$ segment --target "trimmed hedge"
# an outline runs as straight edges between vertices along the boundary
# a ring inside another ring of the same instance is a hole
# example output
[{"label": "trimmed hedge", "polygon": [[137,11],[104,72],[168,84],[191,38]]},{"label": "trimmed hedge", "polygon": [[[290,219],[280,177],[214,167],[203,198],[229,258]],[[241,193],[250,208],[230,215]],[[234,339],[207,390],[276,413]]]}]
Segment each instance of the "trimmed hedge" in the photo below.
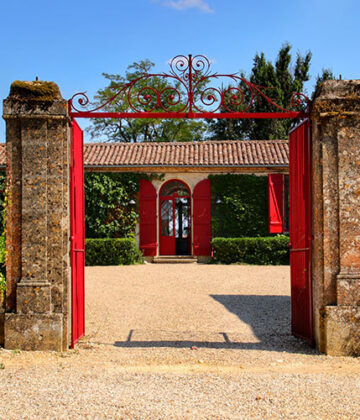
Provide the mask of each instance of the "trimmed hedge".
[{"label": "trimmed hedge", "polygon": [[279,235],[272,237],[236,238],[214,238],[212,241],[212,247],[214,252],[213,257],[213,261],[216,263],[228,264],[239,263],[243,263],[261,265],[289,265],[289,237],[284,235]]},{"label": "trimmed hedge", "polygon": [[128,265],[129,265],[143,262],[143,258],[141,253],[134,238],[116,238],[94,239],[85,239],[85,266]]}]

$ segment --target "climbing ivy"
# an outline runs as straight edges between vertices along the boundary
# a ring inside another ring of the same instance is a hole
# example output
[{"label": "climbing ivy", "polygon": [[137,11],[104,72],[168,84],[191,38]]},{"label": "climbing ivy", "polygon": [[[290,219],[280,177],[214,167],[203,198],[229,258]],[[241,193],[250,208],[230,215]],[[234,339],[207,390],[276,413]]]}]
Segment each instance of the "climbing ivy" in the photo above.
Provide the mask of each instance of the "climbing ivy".
[{"label": "climbing ivy", "polygon": [[161,179],[163,175],[153,174],[150,175],[137,173],[94,173],[85,173],[85,234],[86,238],[119,238],[134,237],[135,233],[135,228],[139,218],[139,214],[138,195],[140,183],[140,179]]},{"label": "climbing ivy", "polygon": [[136,205],[131,204],[131,200],[135,201],[136,195],[139,190],[139,183],[140,175],[132,173],[85,173],[85,236],[88,238],[117,238],[134,236],[135,232],[135,228],[138,218],[138,211]]},{"label": "climbing ivy", "polygon": [[8,192],[6,186],[6,176],[5,172],[0,172],[0,227],[1,231],[0,238],[0,305],[3,300],[4,294],[6,290],[6,277],[5,279],[6,270],[5,266],[6,260],[6,249],[5,245],[6,237],[5,223],[6,205],[8,201],[7,196],[8,198]]},{"label": "climbing ivy", "polygon": [[0,236],[0,305],[2,301],[4,296],[4,293],[6,290],[5,267],[4,265],[5,263],[5,257],[6,253],[5,248],[5,238],[4,236]]},{"label": "climbing ivy", "polygon": [[212,206],[212,237],[251,237],[268,236],[268,220],[267,209],[268,205],[267,190],[267,177],[263,176],[234,174],[227,174],[223,175],[210,175],[211,184]]},{"label": "climbing ivy", "polygon": [[4,214],[5,200],[6,180],[6,173],[0,171],[0,227],[1,231],[0,232],[2,233],[4,229]]}]

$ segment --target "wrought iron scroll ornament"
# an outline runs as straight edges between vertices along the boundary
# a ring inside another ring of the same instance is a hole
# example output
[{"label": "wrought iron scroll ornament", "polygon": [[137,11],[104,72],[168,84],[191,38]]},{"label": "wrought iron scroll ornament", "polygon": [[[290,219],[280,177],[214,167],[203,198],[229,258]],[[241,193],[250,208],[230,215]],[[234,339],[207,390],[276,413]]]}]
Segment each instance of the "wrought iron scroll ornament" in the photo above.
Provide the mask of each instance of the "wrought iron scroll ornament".
[{"label": "wrought iron scroll ornament", "polygon": [[[145,73],[127,83],[120,85],[112,97],[105,102],[91,109],[87,109],[91,104],[89,99],[85,92],[77,93],[70,99],[69,104],[70,115],[74,117],[92,117],[147,118],[151,117],[168,118],[253,118],[294,118],[307,116],[310,101],[303,93],[293,93],[287,109],[277,104],[266,92],[271,91],[272,88],[256,85],[237,74],[227,74],[211,73],[211,63],[204,55],[188,56],[179,55],[171,60],[169,73],[150,74]],[[127,104],[127,112],[111,112],[111,105],[118,101]],[[255,104],[260,102],[267,104],[268,112],[256,113],[252,112]],[[228,87],[209,87],[210,81],[225,82]]]}]

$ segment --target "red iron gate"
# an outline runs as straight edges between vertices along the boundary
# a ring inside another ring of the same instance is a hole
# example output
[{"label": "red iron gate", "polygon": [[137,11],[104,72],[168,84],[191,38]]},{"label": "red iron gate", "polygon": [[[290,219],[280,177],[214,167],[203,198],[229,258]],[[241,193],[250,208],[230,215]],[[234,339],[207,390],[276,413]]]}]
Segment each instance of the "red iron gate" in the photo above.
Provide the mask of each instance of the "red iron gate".
[{"label": "red iron gate", "polygon": [[[69,115],[73,118],[176,118],[186,119],[201,118],[205,119],[216,118],[224,119],[241,118],[257,119],[262,118],[284,119],[293,118],[308,118],[309,99],[301,93],[293,93],[290,102],[286,108],[279,105],[269,96],[269,88],[253,84],[237,74],[227,74],[211,73],[210,62],[205,56],[176,56],[171,62],[169,73],[155,74],[144,73],[137,78],[118,87],[113,96],[104,103],[92,109],[87,109],[91,102],[84,92],[75,94],[69,101]],[[307,120],[290,133],[290,233],[291,247],[292,333],[313,342],[312,310],[311,267],[311,145],[309,121]],[[73,119],[72,123],[71,170],[71,257],[72,279],[72,346],[84,333],[84,185],[83,142],[82,131]],[[194,255],[210,255],[211,225],[210,180],[200,181],[194,191]],[[156,255],[156,192],[150,188],[147,180],[141,183],[140,198],[140,214],[146,216],[146,220],[143,224],[143,233],[140,237],[140,246],[145,255]],[[126,112],[112,112],[106,111],[117,101],[125,101],[129,106]],[[275,207],[272,216],[276,222],[269,230],[280,231],[280,212]],[[171,84],[164,89],[160,82],[157,88],[151,85],[143,87],[144,83],[160,79]],[[271,112],[253,112],[254,105],[262,101]],[[218,87],[223,85],[222,79],[229,84],[228,88]],[[145,207],[146,202],[151,204],[149,212]],[[214,87],[207,86],[213,81],[217,82]]]},{"label": "red iron gate", "polygon": [[290,255],[291,277],[291,301],[292,323],[292,333],[297,336],[306,339],[311,345],[313,341],[312,291],[311,262],[312,228],[311,187],[311,143],[310,124],[309,120],[306,120],[290,132],[289,141],[289,154],[290,210]]},{"label": "red iron gate", "polygon": [[72,330],[71,347],[73,348],[75,343],[84,335],[85,328],[84,297],[84,278],[85,256],[85,223],[84,200],[84,176],[83,133],[76,121],[72,119],[71,126],[71,151],[70,174],[70,216],[71,248],[70,252],[71,268],[71,275],[72,295],[71,299],[72,313]]}]

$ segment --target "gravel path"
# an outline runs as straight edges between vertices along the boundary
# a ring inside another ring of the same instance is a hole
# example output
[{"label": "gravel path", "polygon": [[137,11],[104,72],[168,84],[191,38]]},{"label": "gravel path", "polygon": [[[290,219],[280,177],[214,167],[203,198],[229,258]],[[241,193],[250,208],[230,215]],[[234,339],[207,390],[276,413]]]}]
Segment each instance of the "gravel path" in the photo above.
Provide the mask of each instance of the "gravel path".
[{"label": "gravel path", "polygon": [[352,358],[332,358],[321,355],[290,334],[289,267],[185,265],[145,265],[128,267],[92,267],[86,269],[86,335],[72,352],[63,353],[20,352],[0,350],[0,397],[0,419],[121,418],[149,419],[168,418],[318,418],[323,419],[360,418],[360,360]]}]

